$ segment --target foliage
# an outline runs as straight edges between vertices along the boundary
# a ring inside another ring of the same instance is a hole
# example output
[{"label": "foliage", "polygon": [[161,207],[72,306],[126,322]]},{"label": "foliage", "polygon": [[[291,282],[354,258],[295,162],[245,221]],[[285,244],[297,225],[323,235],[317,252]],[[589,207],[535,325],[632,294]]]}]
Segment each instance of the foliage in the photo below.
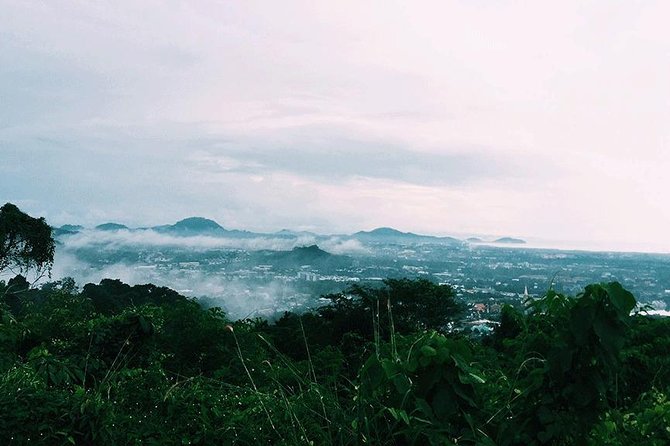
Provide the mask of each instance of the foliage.
[{"label": "foliage", "polygon": [[463,306],[456,301],[454,289],[448,285],[439,285],[424,279],[386,279],[381,287],[353,285],[343,293],[327,295],[331,303],[318,311],[319,316],[331,324],[334,340],[339,341],[348,333],[357,333],[371,341],[376,335],[387,336],[394,331],[406,333],[428,330],[446,331],[449,323],[457,319],[463,311]]},{"label": "foliage", "polygon": [[[611,404],[617,401],[617,374],[619,370],[619,354],[626,338],[631,312],[635,305],[635,298],[617,283],[590,285],[574,300],[551,290],[541,299],[530,303],[530,313],[522,319],[523,329],[518,335],[503,341],[506,353],[516,352],[513,364],[518,366],[510,386],[512,396],[498,417],[495,437],[498,444],[583,444],[589,431]],[[510,321],[519,320],[519,315],[509,316],[505,330],[509,330]]]},{"label": "foliage", "polygon": [[620,372],[620,398],[622,402],[629,403],[653,388],[665,388],[670,382],[670,318],[656,318],[637,315],[633,318],[630,334],[622,351],[622,358],[623,362]]},{"label": "foliage", "polygon": [[111,280],[79,287],[69,278],[31,290],[23,278],[14,278],[11,289],[0,283],[6,302],[0,305],[0,406],[12,409],[0,412],[0,444],[94,445],[249,444],[403,444],[516,445],[621,444],[668,445],[670,321],[630,314],[636,300],[617,283],[589,285],[574,299],[550,290],[543,298],[529,302],[525,311],[504,307],[499,328],[487,339],[470,339],[450,329],[450,323],[458,320],[459,306],[452,289],[420,280],[387,280],[381,288],[354,287],[331,297],[331,303],[317,311],[301,314],[288,313],[275,322],[256,320],[230,321],[220,308],[207,309],[169,289],[151,285],[131,286]]},{"label": "foliage", "polygon": [[401,346],[398,352],[392,351],[388,357],[371,356],[361,370],[359,400],[361,438],[374,439],[374,443],[431,444],[449,444],[484,441],[485,436],[476,431],[473,415],[481,403],[479,399],[479,387],[486,382],[481,373],[473,364],[473,356],[470,346],[462,339],[451,339],[433,331],[422,335],[398,339]]},{"label": "foliage", "polygon": [[595,445],[606,444],[614,446],[636,445],[647,446],[664,446],[670,444],[670,400],[665,392],[654,390],[641,395],[637,402],[632,407],[611,410],[606,414],[602,423],[596,425],[591,433],[590,444]]},{"label": "foliage", "polygon": [[0,272],[8,268],[17,268],[19,272],[35,269],[39,276],[46,272],[50,272],[53,261],[55,249],[55,243],[52,236],[50,227],[43,218],[33,218],[19,210],[20,209],[11,203],[7,203],[0,208]]}]

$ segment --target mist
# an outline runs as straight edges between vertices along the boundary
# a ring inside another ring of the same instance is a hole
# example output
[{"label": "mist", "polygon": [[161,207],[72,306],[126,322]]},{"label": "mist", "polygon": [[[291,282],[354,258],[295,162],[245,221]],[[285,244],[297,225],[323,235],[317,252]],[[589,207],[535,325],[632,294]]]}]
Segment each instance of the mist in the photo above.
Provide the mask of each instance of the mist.
[{"label": "mist", "polygon": [[[272,318],[286,311],[301,311],[316,303],[313,295],[297,290],[290,278],[284,279],[252,277],[248,278],[234,277],[222,270],[204,269],[198,262],[199,254],[219,251],[223,254],[242,251],[247,253],[261,250],[278,251],[289,251],[294,248],[316,244],[329,253],[339,255],[363,255],[371,253],[362,243],[357,240],[337,236],[319,237],[304,234],[293,238],[266,236],[239,238],[198,235],[185,237],[161,233],[150,229],[110,231],[86,230],[59,238],[52,273],[53,280],[71,276],[80,287],[88,283],[98,283],[104,279],[118,279],[130,285],[146,284],[150,283],[171,288],[186,296],[198,298],[204,306],[220,306],[233,319],[252,317]],[[187,266],[158,264],[147,261],[108,261],[116,253],[123,252],[154,257],[170,251],[176,252],[193,264]],[[94,253],[95,260],[86,261],[86,253]]]},{"label": "mist", "polygon": [[56,254],[52,275],[52,281],[71,276],[80,288],[87,283],[98,283],[104,279],[118,279],[130,285],[150,284],[168,287],[186,296],[198,298],[205,307],[218,306],[224,309],[230,318],[235,319],[254,317],[271,318],[286,311],[306,309],[309,302],[309,295],[298,293],[290,283],[277,280],[273,280],[263,283],[251,280],[233,279],[199,270],[188,270],[170,269],[120,263],[116,263],[99,268],[86,263],[69,252],[60,251]]},{"label": "mist", "polygon": [[152,229],[137,229],[135,230],[101,231],[97,230],[84,230],[75,234],[65,236],[60,239],[62,249],[68,250],[94,247],[104,249],[155,247],[182,248],[198,251],[217,249],[230,249],[250,251],[268,250],[277,251],[286,251],[297,247],[318,244],[320,248],[337,255],[356,255],[369,254],[369,250],[357,240],[339,236],[319,237],[312,235],[301,234],[295,237],[279,237],[271,235],[240,238],[202,235],[185,236],[177,236],[158,232]]}]

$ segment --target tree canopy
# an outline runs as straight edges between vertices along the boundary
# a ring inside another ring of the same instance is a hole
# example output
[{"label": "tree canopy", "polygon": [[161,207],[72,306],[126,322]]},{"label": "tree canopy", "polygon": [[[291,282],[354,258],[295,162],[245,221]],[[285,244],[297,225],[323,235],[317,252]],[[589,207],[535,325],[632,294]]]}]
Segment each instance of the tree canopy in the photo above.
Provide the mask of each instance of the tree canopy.
[{"label": "tree canopy", "polygon": [[328,445],[473,445],[494,446],[637,445],[660,446],[670,445],[670,380],[670,318],[656,319],[630,314],[636,299],[617,283],[590,285],[574,298],[551,291],[521,311],[507,306],[500,326],[487,342],[440,327],[457,313],[445,311],[441,320],[422,319],[429,306],[451,301],[453,290],[419,280],[388,281],[381,287],[350,287],[325,308],[304,314],[288,313],[275,323],[264,320],[230,321],[219,308],[206,308],[172,290],[152,285],[128,285],[114,279],[86,285],[80,290],[70,278],[14,295],[11,305],[0,305],[0,406],[11,408],[0,412],[0,444],[193,445],[321,444]]},{"label": "tree canopy", "polygon": [[23,212],[15,204],[7,203],[0,208],[0,272],[9,269],[16,269],[20,272],[35,270],[38,276],[50,271],[53,263],[55,248],[55,242],[52,236],[52,229],[46,222],[44,218],[34,218]]}]

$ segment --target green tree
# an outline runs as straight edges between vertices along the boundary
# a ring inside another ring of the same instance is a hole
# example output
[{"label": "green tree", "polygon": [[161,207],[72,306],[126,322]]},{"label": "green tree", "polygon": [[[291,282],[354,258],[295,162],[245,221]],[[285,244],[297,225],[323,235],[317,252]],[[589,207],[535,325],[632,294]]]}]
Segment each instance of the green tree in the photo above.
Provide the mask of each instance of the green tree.
[{"label": "green tree", "polygon": [[46,222],[44,218],[34,218],[20,211],[18,207],[10,203],[7,203],[0,208],[0,272],[8,269],[23,272],[34,270],[39,278],[46,273],[50,273],[53,262],[55,247],[55,242],[52,236],[51,228]]},{"label": "green tree", "polygon": [[[503,408],[497,409],[491,419],[498,419],[497,445],[537,445],[541,444],[574,445],[586,444],[589,432],[607,410],[618,403],[619,377],[622,371],[620,354],[630,333],[631,312],[636,304],[635,297],[617,282],[589,285],[574,299],[551,290],[542,298],[532,303],[528,315],[508,314],[507,332],[502,342],[502,352],[516,356],[507,372],[510,398]],[[511,331],[511,325],[517,326]]]},{"label": "green tree", "polygon": [[331,304],[319,310],[320,315],[327,320],[332,320],[337,332],[337,325],[341,326],[342,335],[347,332],[357,331],[366,336],[371,335],[375,329],[383,333],[392,329],[400,333],[408,333],[429,330],[445,331],[449,323],[457,320],[463,310],[462,304],[458,302],[453,288],[448,285],[439,285],[424,279],[405,279],[386,279],[381,287],[353,285],[343,293],[325,296],[331,300]]}]

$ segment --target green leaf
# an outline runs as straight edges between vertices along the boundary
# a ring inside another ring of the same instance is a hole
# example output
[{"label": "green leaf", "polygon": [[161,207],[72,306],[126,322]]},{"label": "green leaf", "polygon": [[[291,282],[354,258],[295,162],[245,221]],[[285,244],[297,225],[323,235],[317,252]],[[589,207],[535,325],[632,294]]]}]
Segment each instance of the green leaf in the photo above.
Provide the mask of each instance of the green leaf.
[{"label": "green leaf", "polygon": [[594,330],[597,335],[598,336],[603,347],[612,354],[616,354],[621,348],[625,340],[621,329],[615,325],[614,321],[606,319],[604,316],[597,319],[594,323]]},{"label": "green leaf", "polygon": [[458,411],[458,405],[453,391],[448,386],[442,386],[434,395],[432,403],[432,407],[435,414],[438,418],[444,419],[454,414]]},{"label": "green leaf", "polygon": [[421,356],[419,359],[419,364],[423,367],[425,367],[429,365],[432,361],[431,357],[425,356]]},{"label": "green leaf", "polygon": [[369,391],[372,391],[382,385],[386,375],[381,363],[373,354],[366,362],[361,370],[361,375],[363,388]]},{"label": "green leaf", "polygon": [[485,379],[471,372],[469,372],[469,376],[471,376],[476,382],[480,384],[484,384],[486,382]]},{"label": "green leaf", "polygon": [[381,361],[381,365],[385,373],[387,378],[391,378],[399,373],[400,373],[401,369],[400,365],[394,361],[385,359]]},{"label": "green leaf", "polygon": [[446,347],[440,347],[437,351],[437,357],[438,363],[442,364],[449,360],[450,352]]},{"label": "green leaf", "polygon": [[393,379],[393,383],[399,394],[403,395],[409,391],[411,387],[411,383],[410,379],[406,376],[401,374],[397,374]]},{"label": "green leaf", "polygon": [[572,332],[577,343],[581,345],[588,342],[588,337],[592,327],[595,316],[595,306],[591,300],[584,297],[574,306],[571,313],[571,324]]},{"label": "green leaf", "polygon": [[437,351],[432,347],[428,345],[425,345],[421,347],[420,351],[423,355],[428,357],[432,357],[437,355]]},{"label": "green leaf", "polygon": [[611,282],[602,286],[607,292],[613,306],[617,309],[620,316],[627,318],[635,306],[636,302],[635,297],[628,291],[624,289],[620,283],[616,282]]}]

